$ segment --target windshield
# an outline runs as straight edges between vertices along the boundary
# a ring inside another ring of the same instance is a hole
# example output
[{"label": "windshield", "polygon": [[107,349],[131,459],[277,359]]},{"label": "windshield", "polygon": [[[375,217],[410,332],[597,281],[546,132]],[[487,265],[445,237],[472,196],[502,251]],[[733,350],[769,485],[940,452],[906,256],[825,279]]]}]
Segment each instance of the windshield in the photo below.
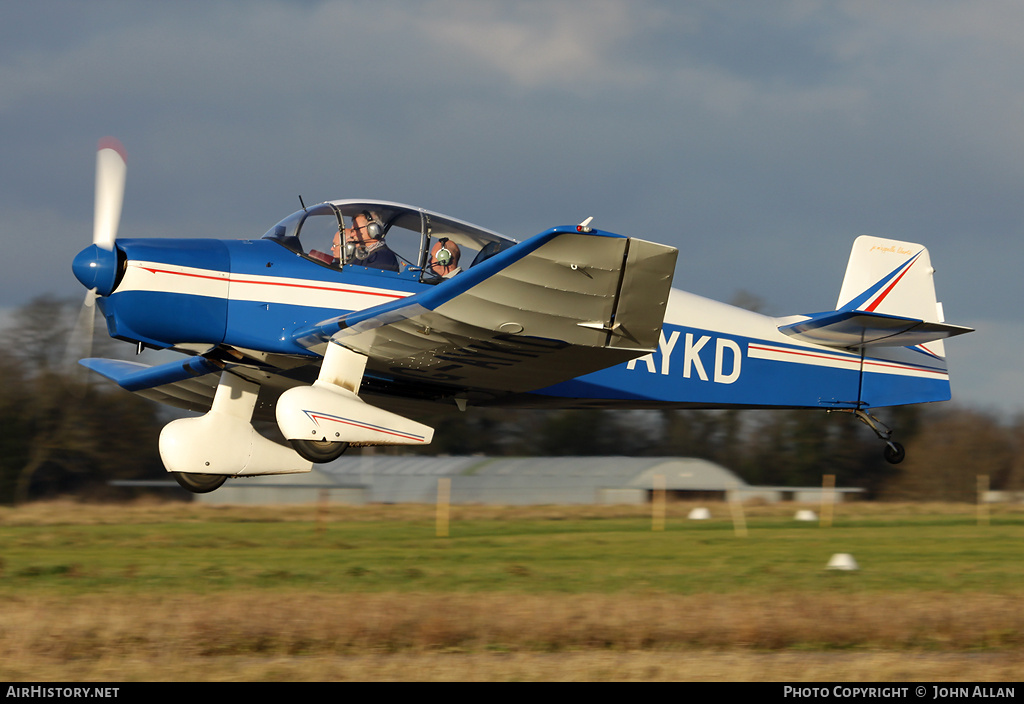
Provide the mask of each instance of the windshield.
[{"label": "windshield", "polygon": [[305,257],[331,267],[361,266],[373,270],[403,273],[410,272],[425,282],[435,283],[458,273],[515,244],[514,240],[455,219],[406,206],[379,201],[335,201],[317,205],[295,213],[283,220],[264,235]]}]

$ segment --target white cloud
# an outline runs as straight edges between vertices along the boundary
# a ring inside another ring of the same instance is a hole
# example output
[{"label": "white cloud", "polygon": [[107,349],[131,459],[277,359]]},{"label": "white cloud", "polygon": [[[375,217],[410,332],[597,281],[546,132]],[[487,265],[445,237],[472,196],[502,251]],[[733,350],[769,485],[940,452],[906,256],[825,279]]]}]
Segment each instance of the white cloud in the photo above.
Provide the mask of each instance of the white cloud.
[{"label": "white cloud", "polygon": [[572,2],[507,3],[449,0],[430,4],[420,19],[427,41],[442,49],[448,48],[525,88],[552,86],[561,88],[627,85],[645,79],[641,68],[618,62],[623,44],[644,40],[642,35],[664,17],[664,11],[654,6],[621,0],[592,0]]}]

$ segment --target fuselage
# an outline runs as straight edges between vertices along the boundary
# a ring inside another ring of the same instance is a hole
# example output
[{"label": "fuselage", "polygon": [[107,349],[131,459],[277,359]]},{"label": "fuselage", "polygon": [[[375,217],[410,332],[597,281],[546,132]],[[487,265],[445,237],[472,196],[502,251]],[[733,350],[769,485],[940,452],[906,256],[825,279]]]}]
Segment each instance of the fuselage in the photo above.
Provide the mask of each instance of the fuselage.
[{"label": "fuselage", "polygon": [[[863,357],[859,352],[802,343],[780,332],[777,319],[672,289],[657,351],[630,361],[518,397],[523,405],[587,405],[609,407],[783,407],[858,408],[944,400],[950,398],[945,360],[918,348],[880,348]],[[295,332],[343,314],[398,300],[430,287],[415,270],[389,271],[349,264],[342,268],[317,262],[272,240],[147,240],[119,239],[121,267],[115,290],[99,300],[111,336],[160,348],[209,345],[317,361],[320,355],[296,340]],[[473,354],[495,354],[467,349],[467,364]],[[422,374],[415,380],[430,383]]]}]

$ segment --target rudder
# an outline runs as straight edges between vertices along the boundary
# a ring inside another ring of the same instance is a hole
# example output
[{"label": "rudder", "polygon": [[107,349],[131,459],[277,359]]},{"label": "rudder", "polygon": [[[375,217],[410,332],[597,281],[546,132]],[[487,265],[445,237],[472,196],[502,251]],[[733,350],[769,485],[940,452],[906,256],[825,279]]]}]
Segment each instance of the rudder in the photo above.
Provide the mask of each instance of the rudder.
[{"label": "rudder", "polygon": [[933,277],[934,273],[927,248],[922,245],[864,235],[857,238],[854,243],[836,308],[845,311],[860,311],[911,318],[932,322],[944,322],[941,306],[937,301]]}]

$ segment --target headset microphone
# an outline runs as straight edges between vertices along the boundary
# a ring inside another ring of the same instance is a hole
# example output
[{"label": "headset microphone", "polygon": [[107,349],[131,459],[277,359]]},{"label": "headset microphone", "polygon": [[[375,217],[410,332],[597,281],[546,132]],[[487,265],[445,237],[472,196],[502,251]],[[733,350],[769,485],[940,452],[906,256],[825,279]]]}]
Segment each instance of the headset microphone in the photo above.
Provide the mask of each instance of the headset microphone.
[{"label": "headset microphone", "polygon": [[360,260],[367,259],[369,252],[365,245],[358,244],[351,242],[347,242],[345,245],[345,254],[347,260],[355,259]]}]

